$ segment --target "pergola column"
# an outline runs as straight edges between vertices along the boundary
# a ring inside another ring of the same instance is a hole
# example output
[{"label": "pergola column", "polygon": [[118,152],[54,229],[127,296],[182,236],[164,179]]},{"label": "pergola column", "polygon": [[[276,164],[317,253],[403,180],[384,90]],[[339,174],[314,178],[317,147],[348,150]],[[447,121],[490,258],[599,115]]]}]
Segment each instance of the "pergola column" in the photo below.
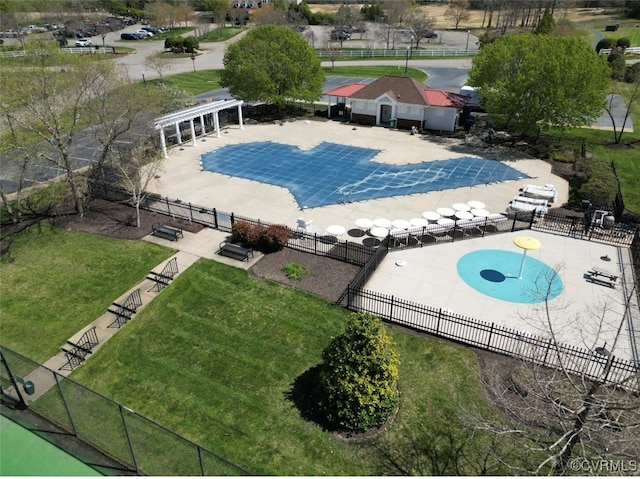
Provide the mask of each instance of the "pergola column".
[{"label": "pergola column", "polygon": [[182,141],[180,129],[179,125],[179,121],[175,123],[175,128],[177,137],[178,145],[182,145]]},{"label": "pergola column", "polygon": [[329,96],[328,107],[327,118],[331,118],[331,96]]},{"label": "pergola column", "polygon": [[220,125],[219,120],[218,111],[215,111],[213,114],[214,122],[214,126],[217,138],[220,138]]},{"label": "pergola column", "polygon": [[205,126],[204,117],[203,115],[200,115],[200,122],[202,134],[202,136],[205,136],[206,134],[206,130]]},{"label": "pergola column", "polygon": [[166,141],[164,132],[164,128],[160,128],[160,138],[163,155],[165,159],[168,159],[168,155],[166,145]]},{"label": "pergola column", "polygon": [[238,108],[239,127],[240,127],[241,131],[243,129],[243,125],[242,108],[242,104],[238,104],[237,108]]},{"label": "pergola column", "polygon": [[192,146],[196,147],[197,145],[196,140],[196,136],[195,131],[193,118],[191,118],[189,119],[191,135],[192,139]]}]

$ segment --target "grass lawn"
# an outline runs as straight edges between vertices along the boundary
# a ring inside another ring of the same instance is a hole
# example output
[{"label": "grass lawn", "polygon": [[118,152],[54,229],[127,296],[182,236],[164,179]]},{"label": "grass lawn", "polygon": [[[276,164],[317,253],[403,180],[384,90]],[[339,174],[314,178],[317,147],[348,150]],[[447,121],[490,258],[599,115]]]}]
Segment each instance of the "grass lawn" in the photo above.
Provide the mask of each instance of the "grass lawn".
[{"label": "grass lawn", "polygon": [[[401,406],[393,424],[375,439],[348,443],[302,419],[289,397],[296,378],[321,361],[321,351],[342,329],[347,312],[312,295],[266,281],[250,278],[245,271],[207,260],[201,260],[180,276],[140,314],[72,374],[72,378],[138,411],[256,474],[277,475],[365,475],[402,474],[400,467],[415,474],[455,474],[449,452],[436,457],[415,445],[415,440],[448,451],[450,435],[472,460],[461,468],[460,473],[474,474],[482,461],[477,452],[487,440],[479,435],[465,442],[460,438],[465,434],[455,417],[460,405],[488,410],[477,377],[477,362],[473,353],[464,348],[390,328],[402,362],[400,368]],[[147,470],[152,474],[164,475],[162,470]],[[449,436],[439,434],[448,428]]]},{"label": "grass lawn", "polygon": [[[193,95],[196,95],[221,88],[220,81],[221,70],[198,70],[195,72],[190,72],[163,76],[163,83],[173,87],[187,92]],[[147,80],[147,84],[151,84],[160,87],[160,79]]]},{"label": "grass lawn", "polygon": [[172,254],[171,250],[142,241],[125,241],[69,232],[47,226],[35,226],[20,235],[12,246],[10,254],[0,262],[0,309],[2,316],[1,343],[37,361],[44,361],[57,353],[70,337],[101,315],[114,300],[142,279],[154,267]]},{"label": "grass lawn", "polygon": [[199,39],[201,43],[214,42],[223,42],[241,33],[245,29],[237,27],[226,27],[221,30],[221,35],[219,31],[214,24],[211,30],[205,38],[200,37]]}]

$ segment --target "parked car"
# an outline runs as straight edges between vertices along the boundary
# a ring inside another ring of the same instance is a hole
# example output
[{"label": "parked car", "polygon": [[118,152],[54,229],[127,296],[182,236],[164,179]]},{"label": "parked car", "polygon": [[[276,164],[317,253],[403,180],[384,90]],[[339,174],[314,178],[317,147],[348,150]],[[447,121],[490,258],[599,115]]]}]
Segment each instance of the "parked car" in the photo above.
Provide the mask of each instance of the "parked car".
[{"label": "parked car", "polygon": [[351,38],[351,34],[347,32],[343,31],[332,30],[330,36],[331,40],[338,40],[342,41],[347,40]]},{"label": "parked car", "polygon": [[86,38],[81,38],[77,40],[76,39],[75,46],[78,47],[87,47],[92,45],[92,43],[90,39]]},{"label": "parked car", "polygon": [[142,29],[135,32],[140,38],[145,38],[154,36],[152,35],[154,34],[146,30],[142,30]]},{"label": "parked car", "polygon": [[140,38],[137,34],[133,33],[122,33],[119,37],[123,40],[139,40]]},{"label": "parked car", "polygon": [[432,38],[436,38],[438,37],[437,33],[431,30],[426,30],[422,32],[421,31],[423,39],[424,38],[430,39]]}]

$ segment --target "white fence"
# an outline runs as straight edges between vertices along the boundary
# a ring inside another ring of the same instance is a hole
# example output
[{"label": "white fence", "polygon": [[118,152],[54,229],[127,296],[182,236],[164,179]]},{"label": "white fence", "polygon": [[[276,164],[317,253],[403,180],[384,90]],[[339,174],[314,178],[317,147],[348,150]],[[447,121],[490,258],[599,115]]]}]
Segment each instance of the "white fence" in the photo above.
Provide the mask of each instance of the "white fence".
[{"label": "white fence", "polygon": [[[69,53],[78,54],[76,53],[95,54],[115,54],[115,47],[88,46],[90,47],[66,47],[60,48],[59,52]],[[17,58],[26,56],[27,52],[23,50],[16,50],[14,51],[8,51],[0,52],[0,57],[5,58]],[[30,53],[34,54],[37,52],[32,52]]]},{"label": "white fence", "polygon": [[337,49],[333,51],[321,50],[317,50],[317,56],[321,58],[341,58],[366,59],[377,59],[381,58],[388,59],[406,60],[408,55],[408,60],[423,58],[456,57],[473,56],[477,55],[477,51],[439,49],[431,50],[422,49],[414,50],[410,50],[404,49],[383,50],[365,49]]},{"label": "white fence", "polygon": [[[629,47],[625,49],[624,50],[624,54],[639,55],[640,55],[640,47]],[[599,53],[609,55],[612,51],[611,47],[607,49],[601,49]]]}]

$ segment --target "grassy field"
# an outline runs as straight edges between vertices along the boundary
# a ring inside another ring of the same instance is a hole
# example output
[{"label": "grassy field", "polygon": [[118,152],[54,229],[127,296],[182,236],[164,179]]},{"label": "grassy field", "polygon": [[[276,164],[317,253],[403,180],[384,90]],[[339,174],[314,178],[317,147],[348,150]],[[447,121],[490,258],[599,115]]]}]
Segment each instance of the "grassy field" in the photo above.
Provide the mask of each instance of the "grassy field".
[{"label": "grassy field", "polygon": [[170,256],[172,250],[140,241],[122,241],[89,235],[68,232],[60,229],[43,226],[33,227],[18,237],[11,249],[11,253],[0,262],[0,310],[2,314],[1,343],[37,361],[47,360],[59,350],[71,336],[101,315],[113,301],[142,279],[155,266]]},{"label": "grassy field", "polygon": [[[400,474],[399,465],[415,474],[456,474],[447,442],[449,438],[471,456],[468,464],[460,462],[461,474],[477,474],[486,439],[479,435],[467,440],[461,424],[455,419],[459,404],[488,411],[477,376],[477,363],[473,353],[464,348],[390,328],[401,359],[400,375],[401,403],[397,417],[387,431],[368,441],[346,442],[303,419],[289,396],[298,377],[321,361],[321,351],[342,328],[347,312],[311,295],[266,281],[249,278],[245,271],[207,260],[201,260],[176,279],[172,285],[73,374],[73,378],[182,434],[256,474],[279,475],[369,475]],[[442,457],[430,457],[426,447],[415,451],[415,441],[422,441],[435,449],[442,448]],[[503,472],[492,462],[489,470],[495,473]]]}]

